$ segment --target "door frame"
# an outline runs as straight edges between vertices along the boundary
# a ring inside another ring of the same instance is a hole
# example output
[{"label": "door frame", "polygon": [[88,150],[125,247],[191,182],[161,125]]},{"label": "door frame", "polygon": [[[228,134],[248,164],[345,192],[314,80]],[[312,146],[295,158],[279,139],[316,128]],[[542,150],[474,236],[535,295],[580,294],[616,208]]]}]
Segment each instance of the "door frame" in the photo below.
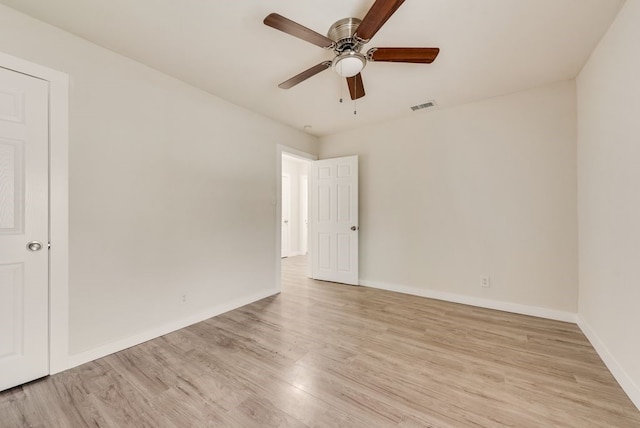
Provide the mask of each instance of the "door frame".
[{"label": "door frame", "polygon": [[[305,175],[300,175],[300,187],[299,192],[300,206],[301,214],[306,214],[306,216],[302,215],[300,215],[300,220],[304,221],[306,217],[307,222],[305,223],[303,228],[301,228],[305,233],[304,240],[305,244],[303,247],[302,244],[303,240],[301,235],[300,242],[301,246],[300,251],[303,255],[308,253],[309,249],[308,240],[309,233],[308,232],[309,198],[309,172]],[[303,189],[304,191],[304,197],[303,199]]]},{"label": "door frame", "polygon": [[[291,193],[291,175],[283,172],[281,180],[284,180],[285,176],[289,181],[289,208],[288,206],[289,213],[289,217],[288,222],[289,228],[287,248],[286,255],[282,255],[282,247],[281,250],[281,258],[290,257],[291,253]],[[281,197],[282,204],[280,205],[281,209],[281,214],[282,216],[285,207],[284,204],[284,199]],[[281,187],[283,191],[284,189],[282,185],[284,181],[281,181]],[[282,227],[282,223],[283,219],[281,217],[281,229]],[[282,246],[282,237],[281,235],[281,248]],[[281,192],[281,196],[282,194],[285,192]]]},{"label": "door frame", "polygon": [[275,255],[275,288],[279,293],[281,290],[281,242],[282,202],[282,155],[285,154],[308,161],[318,160],[318,156],[313,154],[302,151],[285,145],[277,144],[276,147],[276,189],[274,201],[276,210],[275,221],[276,226]]},{"label": "door frame", "polygon": [[69,368],[69,268],[69,251],[68,222],[69,216],[68,199],[68,148],[69,144],[68,107],[69,75],[61,72],[0,52],[0,67],[37,78],[49,82],[49,239],[51,245],[49,255],[49,374],[57,373]]}]

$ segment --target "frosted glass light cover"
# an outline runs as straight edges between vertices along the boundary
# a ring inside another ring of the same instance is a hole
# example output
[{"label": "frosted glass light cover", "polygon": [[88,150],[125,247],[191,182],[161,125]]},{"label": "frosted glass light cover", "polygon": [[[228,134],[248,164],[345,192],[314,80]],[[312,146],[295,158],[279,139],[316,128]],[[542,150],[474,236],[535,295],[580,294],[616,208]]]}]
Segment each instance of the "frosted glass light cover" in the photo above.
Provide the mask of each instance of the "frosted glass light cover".
[{"label": "frosted glass light cover", "polygon": [[354,52],[349,53],[345,54],[335,57],[333,61],[333,68],[340,76],[345,77],[351,77],[356,75],[361,72],[365,65],[366,61],[362,55]]}]

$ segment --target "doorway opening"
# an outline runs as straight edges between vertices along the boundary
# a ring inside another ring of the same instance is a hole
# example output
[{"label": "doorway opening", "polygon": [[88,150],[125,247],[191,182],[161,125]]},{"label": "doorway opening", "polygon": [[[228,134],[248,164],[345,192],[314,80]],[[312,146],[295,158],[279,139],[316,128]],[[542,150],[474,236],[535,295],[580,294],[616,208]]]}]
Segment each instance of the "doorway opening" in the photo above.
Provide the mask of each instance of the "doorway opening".
[{"label": "doorway opening", "polygon": [[[305,152],[283,145],[277,145],[276,158],[276,196],[274,200],[276,207],[276,235],[275,288],[282,291],[283,279],[283,265],[294,263],[303,263],[300,269],[305,272],[307,277],[311,276],[311,264],[306,253],[310,252],[308,225],[308,207],[306,202],[302,204],[302,200],[308,200],[308,189],[310,165],[313,161],[317,160],[317,156],[310,153]],[[283,187],[288,188],[286,192],[283,211]],[[289,178],[284,178],[283,186],[283,174]]]},{"label": "doorway opening", "polygon": [[358,155],[320,160],[312,155],[279,145],[277,153],[277,197],[274,201],[276,206],[276,288],[282,291],[284,266],[290,267],[293,262],[305,264],[296,268],[307,272],[307,277],[327,281],[355,285],[359,284],[359,267],[358,180]]},{"label": "doorway opening", "polygon": [[308,251],[308,178],[310,161],[284,152],[282,156],[281,207],[281,259],[295,257],[306,258]]}]

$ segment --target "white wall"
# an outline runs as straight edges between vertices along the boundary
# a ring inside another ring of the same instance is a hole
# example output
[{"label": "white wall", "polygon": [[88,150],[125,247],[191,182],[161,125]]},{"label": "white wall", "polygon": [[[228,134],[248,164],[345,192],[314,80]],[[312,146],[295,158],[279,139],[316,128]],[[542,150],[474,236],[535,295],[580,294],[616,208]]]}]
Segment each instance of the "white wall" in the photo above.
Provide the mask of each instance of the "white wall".
[{"label": "white wall", "polygon": [[578,78],[578,193],[580,276],[579,309],[581,325],[635,404],[640,408],[640,321],[640,195],[640,61],[638,43],[640,39],[640,0],[628,0],[610,29],[593,54]]},{"label": "white wall", "polygon": [[[541,88],[449,109],[415,113],[412,117],[323,138],[319,150],[320,159],[356,154],[360,156],[360,273],[363,284],[558,318],[571,320],[577,308],[576,141],[575,82],[561,82]],[[481,275],[491,275],[491,288],[480,288]]]},{"label": "white wall", "polygon": [[315,138],[276,123],[62,31],[0,5],[0,51],[70,74],[70,353],[102,349],[102,354],[119,346],[181,324],[199,314],[211,313],[277,291],[275,274],[276,244],[276,143],[315,153]]}]

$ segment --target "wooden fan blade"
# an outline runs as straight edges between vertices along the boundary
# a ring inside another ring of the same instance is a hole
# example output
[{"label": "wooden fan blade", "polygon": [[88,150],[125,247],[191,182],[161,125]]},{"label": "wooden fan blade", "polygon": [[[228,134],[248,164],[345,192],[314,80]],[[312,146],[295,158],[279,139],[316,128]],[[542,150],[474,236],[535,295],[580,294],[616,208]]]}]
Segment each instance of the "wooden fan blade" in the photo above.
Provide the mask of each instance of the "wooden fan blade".
[{"label": "wooden fan blade", "polygon": [[315,75],[328,68],[332,66],[330,61],[325,61],[315,66],[310,68],[280,84],[277,86],[283,89],[288,89]]},{"label": "wooden fan blade", "polygon": [[356,36],[363,40],[370,40],[391,16],[402,4],[405,0],[376,0],[363,19],[356,31]]},{"label": "wooden fan blade", "polygon": [[416,63],[425,63],[430,64],[435,60],[439,53],[439,48],[405,48],[400,47],[396,48],[372,48],[367,53],[367,59],[370,61]]},{"label": "wooden fan blade", "polygon": [[264,24],[271,27],[291,35],[323,48],[329,48],[333,46],[334,42],[330,39],[314,31],[276,13],[271,13],[263,20]]},{"label": "wooden fan blade", "polygon": [[349,89],[350,95],[352,100],[356,100],[365,96],[365,92],[362,79],[361,73],[359,73],[355,76],[346,78]]}]

